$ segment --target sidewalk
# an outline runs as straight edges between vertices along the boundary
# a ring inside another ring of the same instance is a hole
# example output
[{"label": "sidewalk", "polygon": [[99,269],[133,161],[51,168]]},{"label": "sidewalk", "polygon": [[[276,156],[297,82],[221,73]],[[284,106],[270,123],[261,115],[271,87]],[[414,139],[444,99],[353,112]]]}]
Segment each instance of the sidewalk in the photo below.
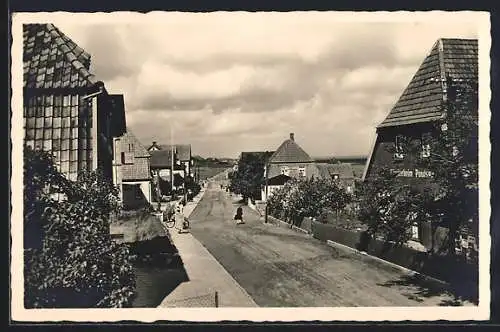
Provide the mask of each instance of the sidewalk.
[{"label": "sidewalk", "polygon": [[[170,234],[171,240],[176,247],[183,262],[189,281],[182,283],[171,293],[163,300],[159,307],[215,307],[217,302],[217,307],[257,307],[256,303],[213,256],[201,244],[191,233],[184,233],[180,234],[174,230]],[[193,201],[188,203],[184,209],[184,216],[189,217],[205,193],[206,188],[202,188],[202,190]]]}]

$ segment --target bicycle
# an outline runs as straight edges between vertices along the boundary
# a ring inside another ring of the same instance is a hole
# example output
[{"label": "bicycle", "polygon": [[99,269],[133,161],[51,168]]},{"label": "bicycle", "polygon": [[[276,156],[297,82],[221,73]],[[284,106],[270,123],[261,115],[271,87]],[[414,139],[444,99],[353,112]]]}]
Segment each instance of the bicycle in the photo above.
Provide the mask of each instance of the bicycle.
[{"label": "bicycle", "polygon": [[165,221],[164,219],[164,222],[167,227],[168,228],[172,228],[174,227],[176,222],[175,215],[176,214],[168,216],[167,217]]},{"label": "bicycle", "polygon": [[165,226],[170,229],[174,228],[174,226],[181,234],[181,232],[190,228],[190,224],[188,219],[185,217],[183,217],[183,219],[182,223],[180,227],[175,227],[176,225],[177,223],[175,216],[175,214],[172,215],[167,217],[166,221],[164,221]]}]

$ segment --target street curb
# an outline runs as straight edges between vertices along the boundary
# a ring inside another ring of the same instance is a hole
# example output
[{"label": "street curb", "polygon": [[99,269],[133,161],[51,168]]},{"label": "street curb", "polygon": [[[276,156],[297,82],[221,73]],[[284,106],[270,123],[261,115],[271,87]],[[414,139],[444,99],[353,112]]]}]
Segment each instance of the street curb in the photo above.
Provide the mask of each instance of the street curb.
[{"label": "street curb", "polygon": [[414,276],[417,276],[430,281],[438,283],[443,286],[449,287],[450,284],[442,280],[437,279],[433,277],[426,275],[391,262],[375,256],[367,254],[366,252],[357,250],[357,249],[344,245],[340,243],[329,240],[326,240],[326,244],[331,247],[335,247],[349,250],[359,255],[365,256],[369,258],[385,264]]},{"label": "street curb", "polygon": [[271,218],[277,222],[278,223],[269,223],[268,221],[268,224],[276,224],[279,228],[280,224],[281,224],[286,227],[298,232],[301,232],[307,235],[311,235],[311,232],[299,227],[283,221],[279,219],[275,218],[271,216]]},{"label": "street curb", "polygon": [[[189,218],[190,216],[196,208],[199,203],[203,197],[206,191],[207,190],[203,190],[202,192],[201,190],[195,198],[193,198],[192,204],[193,202],[194,206],[189,213],[184,216],[185,218]],[[193,200],[196,199],[196,202]]]},{"label": "street curb", "polygon": [[306,230],[302,228],[298,227],[294,225],[292,225],[292,229],[296,231],[302,232],[303,233],[308,234],[310,233]]}]

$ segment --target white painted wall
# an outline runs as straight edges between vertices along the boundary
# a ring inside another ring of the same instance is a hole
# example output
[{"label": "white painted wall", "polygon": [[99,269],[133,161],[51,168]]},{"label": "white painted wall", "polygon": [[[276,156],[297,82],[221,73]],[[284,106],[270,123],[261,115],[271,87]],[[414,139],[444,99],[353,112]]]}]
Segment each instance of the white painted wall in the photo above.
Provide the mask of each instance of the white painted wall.
[{"label": "white painted wall", "polygon": [[[277,190],[283,187],[284,186],[278,185],[271,185],[269,186],[268,187],[268,197],[271,197],[272,193]],[[265,186],[264,186],[261,192],[262,201],[267,201]]]}]

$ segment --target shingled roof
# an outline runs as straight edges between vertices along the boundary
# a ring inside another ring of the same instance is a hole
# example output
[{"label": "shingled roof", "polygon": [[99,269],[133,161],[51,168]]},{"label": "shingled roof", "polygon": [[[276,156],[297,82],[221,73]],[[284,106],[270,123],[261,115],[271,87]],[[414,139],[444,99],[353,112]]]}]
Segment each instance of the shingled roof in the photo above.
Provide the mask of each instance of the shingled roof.
[{"label": "shingled roof", "polygon": [[[134,144],[134,157],[139,158],[146,158],[151,156],[151,155],[128,127],[125,133],[121,136],[121,142],[123,142],[123,144]],[[124,150],[122,147],[122,151]]]},{"label": "shingled roof", "polygon": [[31,88],[67,88],[86,87],[98,83],[93,74],[89,72],[91,56],[81,48],[52,24],[25,24],[23,27],[23,40],[24,44],[23,51],[24,74],[23,79],[24,87]]},{"label": "shingled roof", "polygon": [[285,140],[268,160],[269,163],[309,163],[315,161],[295,142],[293,133],[290,134],[290,139]]},{"label": "shingled roof", "polygon": [[433,121],[442,117],[442,106],[446,91],[446,78],[448,77],[457,82],[474,79],[477,80],[478,76],[478,43],[477,39],[450,39],[439,39],[435,44],[400,97],[383,122],[379,124],[378,128],[388,127]]},{"label": "shingled roof", "polygon": [[128,130],[119,137],[120,151],[126,152],[132,150],[134,158],[133,163],[128,163],[122,164],[121,169],[121,173],[122,181],[126,181],[149,180],[151,177],[149,163],[148,159],[150,155],[145,148],[129,128],[126,129]]},{"label": "shingled roof", "polygon": [[354,172],[351,163],[339,163],[335,164],[321,163],[315,163],[316,167],[318,168],[319,174],[322,178],[331,178],[335,175],[338,175],[340,179],[354,179]]}]

